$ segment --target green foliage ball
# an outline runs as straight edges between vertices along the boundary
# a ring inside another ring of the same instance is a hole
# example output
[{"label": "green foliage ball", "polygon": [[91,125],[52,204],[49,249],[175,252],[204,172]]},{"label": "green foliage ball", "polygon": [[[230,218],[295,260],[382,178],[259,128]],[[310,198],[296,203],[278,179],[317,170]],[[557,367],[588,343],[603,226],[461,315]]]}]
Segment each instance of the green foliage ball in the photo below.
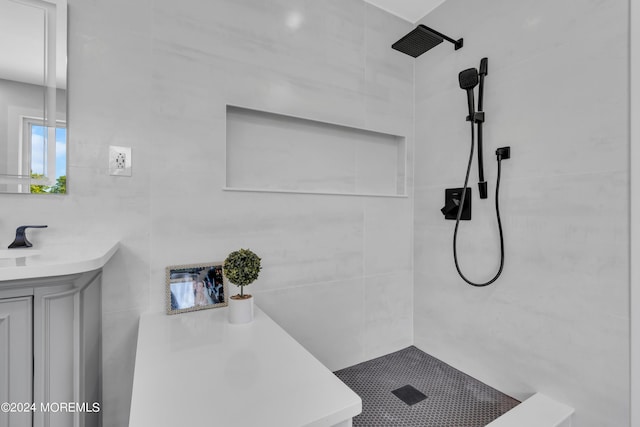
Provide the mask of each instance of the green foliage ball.
[{"label": "green foliage ball", "polygon": [[223,264],[223,271],[228,280],[232,283],[240,287],[247,286],[258,278],[261,267],[261,258],[249,249],[240,249],[229,254]]}]

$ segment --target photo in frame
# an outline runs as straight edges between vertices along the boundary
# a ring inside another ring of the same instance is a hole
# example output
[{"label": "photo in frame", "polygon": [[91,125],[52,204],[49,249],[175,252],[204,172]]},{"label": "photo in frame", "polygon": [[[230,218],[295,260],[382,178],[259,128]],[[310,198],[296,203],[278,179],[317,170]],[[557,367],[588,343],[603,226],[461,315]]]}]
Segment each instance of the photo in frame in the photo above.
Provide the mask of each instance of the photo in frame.
[{"label": "photo in frame", "polygon": [[216,263],[180,265],[166,267],[166,282],[167,314],[173,314],[227,306],[228,302],[227,282],[223,274],[222,262]]}]

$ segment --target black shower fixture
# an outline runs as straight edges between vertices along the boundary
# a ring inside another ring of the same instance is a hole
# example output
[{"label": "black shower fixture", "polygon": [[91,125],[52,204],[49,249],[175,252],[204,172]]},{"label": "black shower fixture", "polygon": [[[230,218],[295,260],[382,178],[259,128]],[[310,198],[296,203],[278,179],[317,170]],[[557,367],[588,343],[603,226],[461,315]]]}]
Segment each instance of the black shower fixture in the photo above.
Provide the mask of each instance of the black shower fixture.
[{"label": "black shower fixture", "polygon": [[[472,164],[475,141],[475,126],[477,125],[478,134],[477,139],[478,150],[479,194],[481,199],[487,199],[487,184],[484,178],[482,151],[483,147],[482,140],[482,126],[485,120],[483,108],[483,100],[484,78],[488,73],[488,58],[482,58],[479,69],[472,68],[461,71],[458,76],[460,88],[466,91],[469,114],[466,119],[470,124],[471,138],[470,150],[463,187],[460,190],[457,198],[448,197],[446,200],[452,199],[452,202],[445,202],[445,207],[441,210],[446,219],[451,219],[453,210],[457,210],[455,217],[456,222],[453,237],[453,253],[456,270],[462,279],[469,284],[478,287],[486,286],[494,282],[501,275],[504,264],[504,240],[499,208],[499,191],[501,175],[501,161],[510,158],[510,147],[501,147],[496,150],[497,164],[497,175],[495,193],[495,207],[500,243],[500,263],[497,273],[488,281],[481,283],[475,283],[464,276],[459,265],[457,253],[457,238],[460,222],[464,217],[464,209],[467,204],[467,197],[471,198],[471,192],[467,185]],[[479,85],[478,105],[476,110],[474,103],[474,88]]]},{"label": "black shower fixture", "polygon": [[[483,155],[483,140],[482,125],[485,119],[482,105],[483,99],[484,77],[487,73],[487,58],[482,58],[480,68],[481,72],[474,68],[464,70],[459,73],[459,84],[461,89],[466,90],[469,114],[466,119],[474,124],[477,124],[478,135],[477,140],[478,151],[479,195],[481,199],[487,199],[487,184],[484,178]],[[478,107],[476,112],[475,106],[473,89],[479,84],[478,93]]]},{"label": "black shower fixture", "polygon": [[455,40],[424,25],[420,24],[413,30],[392,45],[392,48],[415,58],[421,55],[446,40],[454,44],[456,50],[457,50],[463,47],[463,38]]},{"label": "black shower fixture", "polygon": [[487,184],[484,178],[483,157],[483,125],[485,117],[484,118],[483,104],[484,82],[484,78],[488,73],[488,58],[481,58],[479,69],[478,110],[478,115],[474,118],[477,125],[477,138],[478,168],[479,180],[478,184],[480,199],[487,199]]},{"label": "black shower fixture", "polygon": [[467,117],[467,121],[475,120],[475,107],[474,94],[473,89],[477,86],[479,82],[478,72],[476,68],[472,68],[461,71],[459,74],[459,82],[460,88],[466,91],[469,115]]}]

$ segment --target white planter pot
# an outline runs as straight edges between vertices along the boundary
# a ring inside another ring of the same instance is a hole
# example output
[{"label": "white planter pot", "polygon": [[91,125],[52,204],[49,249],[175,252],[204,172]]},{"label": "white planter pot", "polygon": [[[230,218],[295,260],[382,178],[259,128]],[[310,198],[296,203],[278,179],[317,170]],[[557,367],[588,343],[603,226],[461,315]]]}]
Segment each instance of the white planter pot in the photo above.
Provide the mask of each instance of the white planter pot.
[{"label": "white planter pot", "polygon": [[254,306],[253,297],[250,295],[245,295],[245,298],[241,299],[237,294],[229,298],[228,305],[228,321],[232,324],[239,324],[252,322],[254,318]]}]

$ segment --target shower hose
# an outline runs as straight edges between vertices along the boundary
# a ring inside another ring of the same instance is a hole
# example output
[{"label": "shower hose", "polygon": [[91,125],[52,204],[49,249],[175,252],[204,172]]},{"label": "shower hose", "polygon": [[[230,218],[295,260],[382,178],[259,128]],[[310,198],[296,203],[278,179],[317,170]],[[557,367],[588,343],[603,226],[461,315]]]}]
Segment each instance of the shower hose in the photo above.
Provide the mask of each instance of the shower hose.
[{"label": "shower hose", "polygon": [[471,146],[462,195],[457,215],[456,220],[453,238],[453,252],[455,265],[458,273],[463,280],[470,285],[478,287],[483,287],[489,285],[499,278],[502,272],[504,264],[504,240],[499,208],[499,191],[501,175],[501,162],[502,158],[501,154],[497,153],[497,178],[495,194],[495,204],[496,214],[499,232],[500,244],[500,266],[495,276],[488,281],[483,283],[476,283],[471,281],[465,277],[460,268],[457,255],[457,237],[462,211],[464,204],[469,177],[474,154],[475,138],[474,122],[471,120]]}]

